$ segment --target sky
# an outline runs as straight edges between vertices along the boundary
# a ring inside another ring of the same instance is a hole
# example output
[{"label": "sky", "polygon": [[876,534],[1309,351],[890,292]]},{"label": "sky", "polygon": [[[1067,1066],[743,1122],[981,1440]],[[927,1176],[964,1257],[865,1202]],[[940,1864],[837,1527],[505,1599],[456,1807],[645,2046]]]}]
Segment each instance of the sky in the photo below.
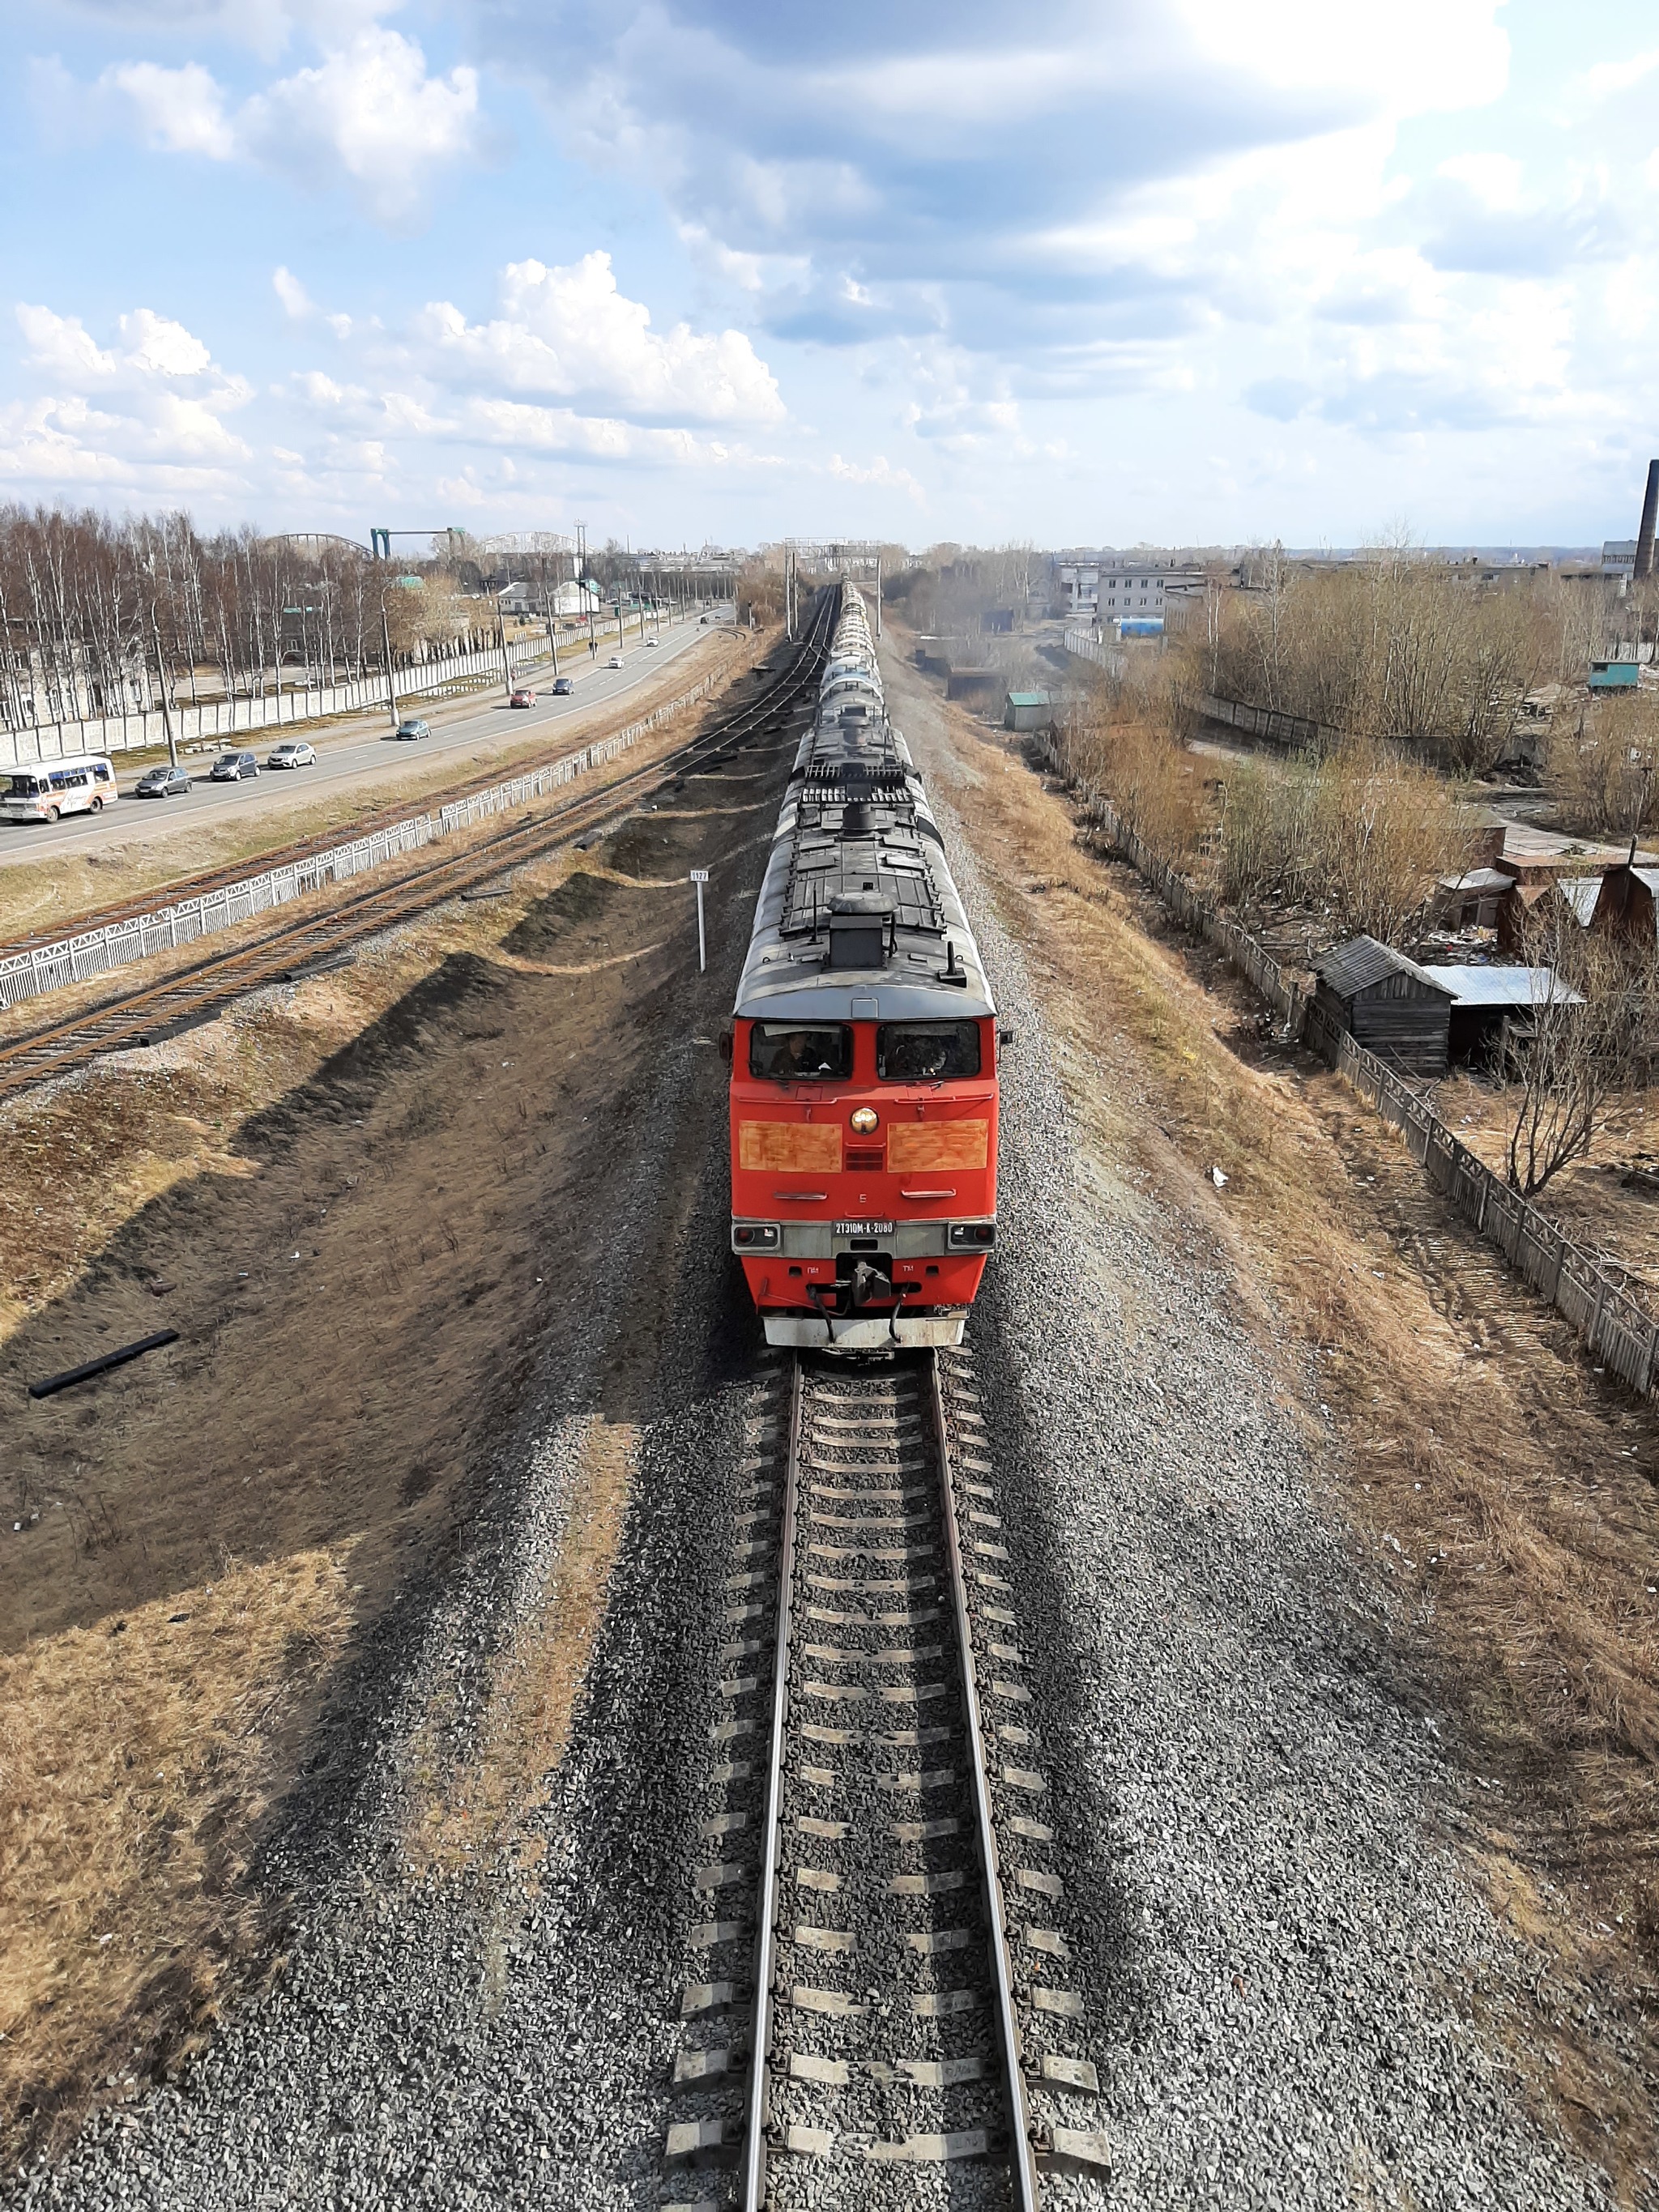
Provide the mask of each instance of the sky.
[{"label": "sky", "polygon": [[1635,532],[1647,457],[1659,451],[1659,0],[1054,0],[1040,11],[964,0],[786,6],[769,0],[0,0],[0,500],[160,510],[273,529],[568,530],[652,546],[826,535],[1063,544],[1423,542],[1589,545]]}]

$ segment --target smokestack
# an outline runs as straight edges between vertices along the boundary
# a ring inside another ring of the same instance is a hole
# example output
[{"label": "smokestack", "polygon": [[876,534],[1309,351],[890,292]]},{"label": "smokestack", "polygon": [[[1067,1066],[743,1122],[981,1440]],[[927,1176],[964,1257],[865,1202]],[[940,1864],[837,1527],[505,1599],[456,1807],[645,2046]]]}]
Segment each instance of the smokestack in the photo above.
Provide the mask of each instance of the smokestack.
[{"label": "smokestack", "polygon": [[1646,580],[1653,574],[1656,522],[1659,516],[1659,459],[1653,459],[1650,464],[1634,563],[1634,578],[1638,580]]}]

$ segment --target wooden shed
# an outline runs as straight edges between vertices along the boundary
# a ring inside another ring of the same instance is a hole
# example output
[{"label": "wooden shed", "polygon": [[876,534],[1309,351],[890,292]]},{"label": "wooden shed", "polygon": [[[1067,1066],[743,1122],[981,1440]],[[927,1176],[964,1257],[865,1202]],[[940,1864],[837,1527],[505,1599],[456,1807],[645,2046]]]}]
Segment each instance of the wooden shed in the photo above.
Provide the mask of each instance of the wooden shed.
[{"label": "wooden shed", "polygon": [[1651,951],[1659,942],[1659,870],[1626,863],[1606,871],[1589,924],[1594,933],[1638,942]]},{"label": "wooden shed", "polygon": [[1316,1000],[1358,1042],[1400,1073],[1426,1076],[1443,1075],[1448,1066],[1449,1021],[1454,994],[1402,954],[1370,937],[1360,937],[1316,960]]},{"label": "wooden shed", "polygon": [[1425,965],[1423,973],[1453,994],[1449,1024],[1449,1052],[1453,1061],[1488,1060],[1500,1053],[1504,1032],[1533,1035],[1537,1009],[1553,1004],[1582,1006],[1582,995],[1559,981],[1551,967],[1476,964]]}]

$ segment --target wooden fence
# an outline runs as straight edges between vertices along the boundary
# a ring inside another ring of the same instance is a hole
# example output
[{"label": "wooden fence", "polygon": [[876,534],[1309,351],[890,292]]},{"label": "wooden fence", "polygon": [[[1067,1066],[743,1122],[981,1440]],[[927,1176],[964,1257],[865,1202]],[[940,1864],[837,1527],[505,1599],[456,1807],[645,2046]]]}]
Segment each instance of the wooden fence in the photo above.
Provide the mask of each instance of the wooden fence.
[{"label": "wooden fence", "polygon": [[1219,914],[1212,900],[1152,852],[1092,786],[1071,774],[1054,737],[1045,732],[1031,740],[1050,768],[1078,795],[1098,834],[1135,867],[1184,927],[1215,945],[1280,1015],[1290,1037],[1314,1049],[1398,1130],[1434,1188],[1577,1330],[1590,1356],[1644,1395],[1652,1393],[1659,1364],[1659,1327],[1607,1271],[1492,1170],[1455,1136],[1424,1097],[1344,1030],[1255,939]]}]

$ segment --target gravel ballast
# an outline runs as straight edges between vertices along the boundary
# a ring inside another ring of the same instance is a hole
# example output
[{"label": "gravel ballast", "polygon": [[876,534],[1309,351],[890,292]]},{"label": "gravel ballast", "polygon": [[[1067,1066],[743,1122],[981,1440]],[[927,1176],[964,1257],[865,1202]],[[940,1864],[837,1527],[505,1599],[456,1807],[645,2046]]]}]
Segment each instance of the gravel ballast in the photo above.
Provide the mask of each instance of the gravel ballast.
[{"label": "gravel ballast", "polygon": [[[1362,1581],[1307,1437],[1279,1405],[1286,1384],[1241,1310],[1231,1266],[1206,1228],[1153,1193],[1109,1207],[1063,1083],[1093,1079],[1050,1023],[950,805],[957,772],[908,687],[896,714],[918,752],[1015,1046],[1004,1060],[1001,1238],[969,1338],[1042,1749],[1068,1939],[1114,2165],[1110,2183],[1059,2172],[1044,2182],[1048,2202],[1146,2206],[1603,2206],[1600,2178],[1528,2115],[1502,2040],[1528,1962],[1493,1924],[1456,1842],[1458,1780],[1390,1663],[1388,1604]],[[364,1662],[374,1741],[351,1807],[294,1834],[267,1879],[297,1888],[302,1913],[287,1972],[173,2085],[100,2116],[54,2169],[35,2168],[0,2195],[3,2205],[240,2212],[252,2206],[650,2208],[720,2193],[712,2176],[672,2177],[662,2162],[698,1862],[738,1469],[763,1367],[726,1258],[722,1066],[681,1018],[627,1125],[629,1158],[661,1162],[690,1187],[678,1213],[622,1162],[609,1188],[610,1261],[544,1366],[483,1493],[462,1573],[387,1630],[403,1645]],[[453,1742],[465,1752],[495,1651],[547,1589],[588,1429],[599,1416],[635,1430],[640,1474],[568,1756],[544,1806],[517,1826],[546,1841],[545,1861],[412,1878],[402,1853],[411,1742],[444,1690]],[[626,1285],[649,1267],[660,1301],[630,1304]],[[714,975],[694,1020],[717,1018]]]},{"label": "gravel ballast", "polygon": [[[1279,1405],[1286,1381],[1250,1333],[1219,1244],[1154,1191],[1107,1206],[1066,1088],[1107,1079],[1054,1031],[950,803],[963,789],[933,701],[900,677],[894,711],[918,756],[1014,1045],[1003,1060],[1000,1250],[969,1332],[1027,1641],[1034,1644],[1060,1869],[1114,2163],[1113,2202],[1142,2206],[1607,2205],[1604,2179],[1528,2116],[1502,2035],[1522,2006],[1529,1960],[1497,1929],[1455,1844],[1462,1779],[1437,1747],[1435,1724],[1404,1699],[1389,1646],[1389,1601],[1364,1583],[1310,1445]],[[1052,2201],[1097,2202],[1093,2185],[1056,2176]]]}]

